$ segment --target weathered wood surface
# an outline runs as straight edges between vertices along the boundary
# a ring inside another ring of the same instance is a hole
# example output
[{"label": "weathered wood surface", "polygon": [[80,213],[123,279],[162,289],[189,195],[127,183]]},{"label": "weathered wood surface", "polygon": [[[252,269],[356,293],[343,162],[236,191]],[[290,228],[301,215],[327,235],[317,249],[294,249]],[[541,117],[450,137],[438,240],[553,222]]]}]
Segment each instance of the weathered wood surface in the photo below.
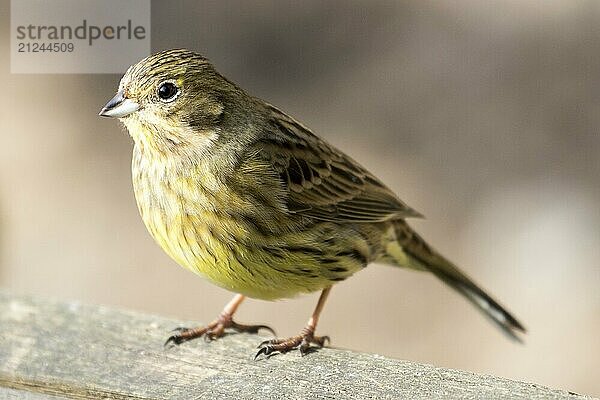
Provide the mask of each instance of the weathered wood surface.
[{"label": "weathered wood surface", "polygon": [[165,336],[170,329],[190,323],[153,316],[76,303],[58,303],[0,293],[0,399],[26,399],[39,400],[73,398],[146,399],[262,399],[387,398],[391,399],[440,398],[469,399],[481,398],[542,399],[581,399],[585,397],[532,384],[385,358],[380,356],[328,348],[301,358],[296,352],[255,361],[253,357],[259,337],[245,334],[233,334],[212,343],[197,340],[172,349],[162,349]]}]

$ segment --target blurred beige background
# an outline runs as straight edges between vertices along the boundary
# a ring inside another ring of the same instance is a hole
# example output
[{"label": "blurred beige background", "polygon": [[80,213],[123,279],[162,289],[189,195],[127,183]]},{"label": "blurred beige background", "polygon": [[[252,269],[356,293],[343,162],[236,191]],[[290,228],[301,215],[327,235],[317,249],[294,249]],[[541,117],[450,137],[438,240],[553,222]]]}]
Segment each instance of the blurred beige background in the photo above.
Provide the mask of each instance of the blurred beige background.
[{"label": "blurred beige background", "polygon": [[[411,360],[534,382],[600,396],[600,132],[600,1],[407,1],[403,2],[315,1],[298,2],[252,1],[227,2],[153,1],[152,28],[153,50],[185,46],[207,54],[220,71],[251,92],[283,108],[376,173],[407,202],[428,217],[413,223],[432,244],[460,265],[523,321],[529,330],[524,346],[509,342],[468,303],[428,275],[374,265],[335,288],[322,317],[320,332],[331,335],[334,345]],[[119,75],[10,75],[8,57],[9,1],[0,1],[2,30],[0,74],[0,286],[15,292],[98,303],[202,321],[212,319],[232,295],[179,268],[152,241],[138,217],[130,182],[131,141],[116,121],[98,118],[96,113],[114,93]],[[308,317],[318,297],[314,295],[275,303],[248,301],[239,312],[240,322],[268,322],[282,335],[297,333]],[[188,345],[206,346],[201,340]]]}]

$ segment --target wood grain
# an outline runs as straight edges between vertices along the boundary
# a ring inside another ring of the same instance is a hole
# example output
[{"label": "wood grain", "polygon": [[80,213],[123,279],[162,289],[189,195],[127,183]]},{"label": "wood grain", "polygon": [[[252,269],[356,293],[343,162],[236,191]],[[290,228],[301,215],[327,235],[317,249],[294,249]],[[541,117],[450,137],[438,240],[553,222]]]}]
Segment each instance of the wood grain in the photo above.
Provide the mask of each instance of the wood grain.
[{"label": "wood grain", "polygon": [[452,398],[456,399],[495,398],[528,399],[581,399],[585,397],[528,383],[386,358],[381,356],[338,349],[324,349],[301,358],[297,352],[254,361],[255,347],[265,337],[243,334],[232,334],[210,344],[200,339],[167,350],[162,347],[169,330],[175,327],[196,324],[161,317],[75,303],[62,303],[9,294],[0,290],[0,399],[100,399],[327,399],[331,398],[378,399]]}]

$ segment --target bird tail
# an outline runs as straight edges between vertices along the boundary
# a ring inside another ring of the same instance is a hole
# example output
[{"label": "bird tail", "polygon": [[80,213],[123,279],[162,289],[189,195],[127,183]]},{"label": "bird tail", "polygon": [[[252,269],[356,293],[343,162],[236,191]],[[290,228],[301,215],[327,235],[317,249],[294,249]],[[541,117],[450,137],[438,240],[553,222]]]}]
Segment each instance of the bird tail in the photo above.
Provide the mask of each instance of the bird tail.
[{"label": "bird tail", "polygon": [[416,269],[430,271],[444,282],[464,296],[509,337],[514,340],[521,341],[516,332],[525,332],[523,325],[501,305],[486,293],[466,275],[453,264],[434,250],[403,220],[394,221],[395,240],[399,246],[387,245],[387,254],[395,264]]}]

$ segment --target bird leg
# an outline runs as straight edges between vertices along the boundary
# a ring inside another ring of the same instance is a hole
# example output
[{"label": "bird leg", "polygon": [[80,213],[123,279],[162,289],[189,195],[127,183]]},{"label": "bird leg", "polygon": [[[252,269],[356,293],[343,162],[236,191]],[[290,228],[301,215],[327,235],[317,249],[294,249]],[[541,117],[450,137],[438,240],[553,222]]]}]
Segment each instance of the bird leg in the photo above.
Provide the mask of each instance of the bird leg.
[{"label": "bird leg", "polygon": [[317,347],[322,348],[327,340],[328,343],[331,339],[327,336],[315,336],[314,334],[318,321],[326,300],[329,294],[331,286],[322,291],[316,307],[306,326],[302,330],[299,335],[284,339],[275,339],[264,341],[258,346],[259,350],[255,357],[256,360],[261,354],[267,356],[273,353],[284,353],[297,348],[303,356],[311,350],[311,344],[315,344]]},{"label": "bird leg", "polygon": [[207,341],[214,340],[224,335],[226,329],[230,328],[237,332],[257,333],[261,328],[270,331],[274,336],[275,334],[273,329],[265,325],[245,325],[237,323],[233,319],[233,315],[246,297],[238,293],[225,307],[217,319],[205,326],[190,328],[181,327],[174,329],[175,334],[169,337],[163,346],[168,346],[169,344],[178,345],[184,342],[200,337],[204,336]]}]

